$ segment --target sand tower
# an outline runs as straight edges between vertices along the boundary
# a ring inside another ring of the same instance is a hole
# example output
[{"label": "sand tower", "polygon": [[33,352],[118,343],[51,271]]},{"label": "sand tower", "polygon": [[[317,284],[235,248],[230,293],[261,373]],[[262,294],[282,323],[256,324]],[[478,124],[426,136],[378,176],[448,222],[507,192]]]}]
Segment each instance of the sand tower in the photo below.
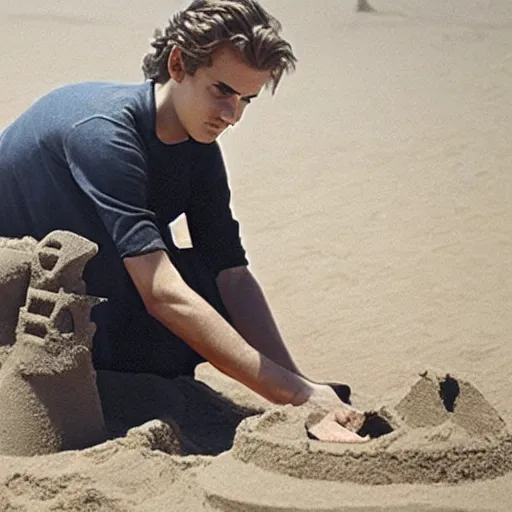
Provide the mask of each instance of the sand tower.
[{"label": "sand tower", "polygon": [[[57,231],[51,233],[35,246],[30,259],[30,272],[24,306],[19,309],[14,345],[0,370],[0,453],[14,455],[33,455],[86,447],[103,440],[105,436],[104,422],[90,352],[95,326],[89,321],[90,311],[101,299],[85,295],[85,284],[81,277],[85,264],[97,253],[97,245],[70,232]],[[18,291],[19,283],[26,279],[26,254],[22,253],[15,279],[5,279],[4,265],[1,270],[4,277],[3,300],[7,303],[9,298],[4,293],[10,283]],[[7,260],[7,269],[16,268],[12,253]],[[14,298],[17,306],[19,299],[17,294]],[[13,313],[9,307],[9,320]]]},{"label": "sand tower", "polygon": [[[22,239],[16,239],[0,238],[0,349],[7,353],[8,347],[14,343],[16,326],[20,307],[24,305],[30,278],[30,265],[34,248],[37,241],[28,237]],[[4,360],[0,357],[0,363]]]}]

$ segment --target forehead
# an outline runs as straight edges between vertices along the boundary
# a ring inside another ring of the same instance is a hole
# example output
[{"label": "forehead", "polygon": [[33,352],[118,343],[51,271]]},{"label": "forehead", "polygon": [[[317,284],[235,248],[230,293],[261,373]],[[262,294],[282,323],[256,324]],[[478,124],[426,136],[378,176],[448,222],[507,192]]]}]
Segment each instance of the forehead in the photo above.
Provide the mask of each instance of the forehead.
[{"label": "forehead", "polygon": [[270,72],[256,69],[248,65],[237,52],[229,46],[225,46],[216,50],[212,56],[212,62],[211,66],[201,69],[214,81],[223,82],[243,95],[248,95],[257,94],[260,90],[270,79]]}]

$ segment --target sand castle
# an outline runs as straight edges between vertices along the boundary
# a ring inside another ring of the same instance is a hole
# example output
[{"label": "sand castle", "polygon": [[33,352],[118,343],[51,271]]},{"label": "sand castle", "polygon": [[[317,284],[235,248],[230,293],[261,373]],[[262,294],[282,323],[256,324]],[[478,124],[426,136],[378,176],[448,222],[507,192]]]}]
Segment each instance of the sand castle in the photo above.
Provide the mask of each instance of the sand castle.
[{"label": "sand castle", "polygon": [[3,298],[0,317],[0,342],[4,348],[4,360],[0,370],[0,453],[12,455],[35,455],[85,447],[103,440],[105,436],[103,416],[92,364],[90,350],[95,327],[89,320],[90,311],[101,299],[85,295],[85,284],[81,278],[85,264],[97,253],[97,245],[70,232],[57,231],[51,233],[38,243],[30,239],[8,242],[3,240],[0,251],[0,294]]},{"label": "sand castle", "polygon": [[362,427],[362,434],[369,433],[373,440],[364,444],[346,444],[324,443],[307,438],[305,426],[314,414],[303,408],[274,408],[259,417],[246,419],[238,429],[232,453],[237,460],[254,464],[264,469],[303,479],[342,481],[371,485],[406,483],[454,483],[500,476],[512,470],[512,437],[508,434],[504,421],[478,390],[469,383],[449,375],[438,375],[426,371],[394,409],[384,407],[378,411],[368,414],[368,425]]}]

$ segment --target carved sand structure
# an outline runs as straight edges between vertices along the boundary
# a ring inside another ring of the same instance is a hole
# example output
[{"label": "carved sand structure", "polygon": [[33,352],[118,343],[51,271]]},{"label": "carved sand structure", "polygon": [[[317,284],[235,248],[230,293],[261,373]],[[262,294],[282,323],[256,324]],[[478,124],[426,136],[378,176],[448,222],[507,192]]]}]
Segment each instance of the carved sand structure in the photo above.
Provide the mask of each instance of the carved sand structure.
[{"label": "carved sand structure", "polygon": [[[3,297],[0,309],[0,350],[4,348],[3,353],[7,353],[7,347],[13,345],[19,309],[25,302],[30,279],[30,265],[33,251],[37,243],[35,239],[27,237],[23,239],[17,239],[0,238],[0,297]],[[2,360],[0,351],[0,365]]]},{"label": "carved sand structure", "polygon": [[[363,434],[369,433],[372,440],[364,444],[345,444],[323,443],[308,438],[305,426],[311,419],[311,413],[305,408],[284,407],[271,409],[259,417],[246,419],[238,429],[232,452],[233,457],[242,462],[254,464],[264,469],[303,479],[342,481],[371,485],[414,483],[459,483],[465,481],[498,477],[512,470],[512,437],[508,433],[504,421],[478,390],[469,383],[449,375],[439,375],[426,371],[394,409],[384,407],[378,411],[368,415],[367,425],[362,427]],[[392,428],[382,429],[387,424]]]},{"label": "carved sand structure", "polygon": [[90,350],[95,327],[89,320],[91,308],[103,299],[85,295],[85,284],[81,278],[85,264],[97,253],[97,245],[70,232],[57,231],[51,233],[38,243],[29,240],[7,243],[0,250],[0,296],[10,298],[3,301],[0,319],[2,345],[13,344],[12,349],[4,351],[5,359],[0,369],[0,453],[11,455],[36,455],[86,447],[105,439],[104,421],[93,369]]}]

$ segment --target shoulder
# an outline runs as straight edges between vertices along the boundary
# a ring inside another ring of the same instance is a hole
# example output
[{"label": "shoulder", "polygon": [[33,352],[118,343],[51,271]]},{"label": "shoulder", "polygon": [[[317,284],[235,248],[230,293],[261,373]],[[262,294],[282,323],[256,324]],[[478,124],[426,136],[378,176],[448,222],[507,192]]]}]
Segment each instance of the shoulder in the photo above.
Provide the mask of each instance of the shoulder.
[{"label": "shoulder", "polygon": [[[98,140],[109,133],[111,137],[119,136],[121,140],[127,137],[138,140],[141,144],[144,139],[150,139],[152,135],[154,126],[154,109],[152,85],[148,82],[133,85],[97,82],[88,82],[67,86],[54,92],[60,102],[66,102],[71,98],[74,106],[70,106],[74,113],[72,121],[69,125],[68,137],[72,132],[82,132],[87,131]],[[83,106],[77,106],[75,101],[80,101]]]},{"label": "shoulder", "polygon": [[46,94],[43,98],[61,101],[68,99],[80,99],[80,105],[109,110],[118,109],[118,107],[126,102],[133,103],[143,100],[147,97],[152,85],[149,81],[141,83],[130,84],[96,81],[89,81],[64,85]]},{"label": "shoulder", "polygon": [[138,126],[141,130],[148,129],[153,121],[154,111],[153,103],[152,86],[150,82],[135,84],[125,84],[105,82],[83,82],[63,86],[50,92],[38,100],[32,107],[34,114],[46,115],[53,113],[72,127],[93,118],[109,120],[122,124]]}]

